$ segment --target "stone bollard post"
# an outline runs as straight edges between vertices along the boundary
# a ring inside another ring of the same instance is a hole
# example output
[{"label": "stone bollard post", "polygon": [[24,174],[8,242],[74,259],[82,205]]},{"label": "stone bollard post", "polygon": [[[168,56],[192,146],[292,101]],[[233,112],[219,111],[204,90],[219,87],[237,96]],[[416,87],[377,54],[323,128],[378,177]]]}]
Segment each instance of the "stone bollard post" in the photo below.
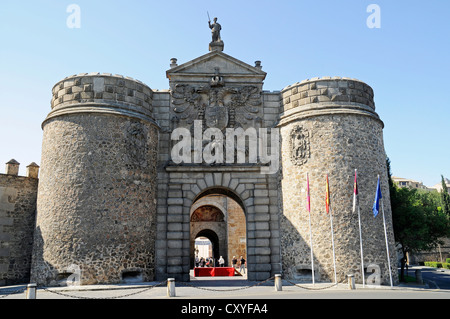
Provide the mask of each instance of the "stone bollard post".
[{"label": "stone bollard post", "polygon": [[175,278],[169,278],[167,281],[167,296],[170,297],[176,297],[175,284]]},{"label": "stone bollard post", "polygon": [[28,284],[26,292],[26,299],[36,299],[36,289],[37,285],[34,283],[32,284]]},{"label": "stone bollard post", "polygon": [[419,269],[415,270],[415,272],[416,282],[420,284],[423,284],[423,279],[422,274],[420,269]]},{"label": "stone bollard post", "polygon": [[353,274],[349,274],[348,277],[348,281],[349,289],[353,290],[356,289],[355,284],[355,279]]},{"label": "stone bollard post", "polygon": [[280,274],[276,274],[275,277],[275,291],[282,291],[282,279]]}]

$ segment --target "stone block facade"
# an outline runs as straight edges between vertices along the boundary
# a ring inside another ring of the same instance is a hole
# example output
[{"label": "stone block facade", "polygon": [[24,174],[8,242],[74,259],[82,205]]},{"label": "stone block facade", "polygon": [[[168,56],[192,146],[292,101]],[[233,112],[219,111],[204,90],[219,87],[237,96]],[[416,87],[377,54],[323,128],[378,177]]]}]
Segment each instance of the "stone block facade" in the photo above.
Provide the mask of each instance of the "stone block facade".
[{"label": "stone block facade", "polygon": [[[232,198],[227,198],[227,207],[228,217],[227,221],[228,227],[228,242],[227,265],[232,266],[232,259],[234,255],[237,258],[244,257],[247,261],[246,228],[246,222],[245,215],[242,209],[237,202],[231,199]],[[266,247],[269,243],[268,241],[265,243]]]},{"label": "stone block facade", "polygon": [[[315,274],[318,280],[334,280],[334,266],[332,245],[330,216],[325,212],[326,175],[329,175],[329,181],[331,197],[331,213],[333,218],[336,261],[338,281],[344,281],[347,273],[352,272],[361,281],[360,245],[357,213],[352,210],[355,168],[358,170],[359,196],[365,269],[371,264],[379,265],[384,283],[389,283],[389,275],[382,217],[373,218],[372,208],[377,182],[377,176],[380,176],[383,194],[389,194],[385,155],[382,134],[383,124],[375,112],[372,89],[364,83],[353,79],[337,78],[323,78],[310,80],[285,88],[282,92],[284,103],[284,112],[280,120],[281,134],[285,141],[282,145],[281,199],[283,204],[282,227],[283,267],[285,274],[298,279],[310,279],[311,267],[310,255],[309,216],[311,216]],[[391,265],[395,266],[397,261],[392,224],[389,197],[383,198],[387,220]],[[306,173],[310,179],[311,215],[306,208],[306,192],[307,186]],[[310,98],[306,103],[304,95]],[[319,98],[326,95],[326,99]],[[299,254],[299,250],[305,253]]]},{"label": "stone block facade", "polygon": [[[247,253],[249,280],[262,280],[269,278],[273,271],[280,271],[280,257],[277,196],[276,188],[278,183],[275,177],[260,174],[259,168],[251,167],[189,167],[167,166],[169,183],[158,184],[160,188],[166,188],[167,197],[158,198],[159,204],[157,210],[158,214],[157,249],[156,253],[157,259],[156,271],[158,280],[168,276],[180,280],[189,280],[190,250],[190,208],[200,198],[209,194],[218,194],[229,196],[242,206],[245,213],[247,226]],[[171,200],[172,196],[184,199],[181,204]],[[181,248],[175,248],[174,242],[182,242]],[[171,225],[179,225],[178,229]]]}]

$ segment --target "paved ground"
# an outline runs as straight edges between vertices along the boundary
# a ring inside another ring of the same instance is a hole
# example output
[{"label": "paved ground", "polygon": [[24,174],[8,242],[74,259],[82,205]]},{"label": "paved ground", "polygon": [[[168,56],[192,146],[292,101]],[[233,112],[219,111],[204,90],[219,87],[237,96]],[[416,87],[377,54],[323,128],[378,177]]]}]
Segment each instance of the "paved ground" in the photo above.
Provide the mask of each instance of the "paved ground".
[{"label": "paved ground", "polygon": [[[36,316],[40,314],[79,315],[118,316],[125,310],[128,315],[144,315],[150,317],[157,313],[159,317],[170,318],[243,318],[273,318],[278,319],[282,316],[297,314],[302,317],[311,309],[320,310],[321,317],[336,316],[336,313],[355,314],[364,310],[364,314],[384,314],[388,308],[390,313],[395,309],[402,309],[402,315],[417,315],[416,311],[428,305],[419,304],[431,299],[450,299],[450,289],[434,289],[427,284],[390,287],[363,287],[357,284],[355,290],[350,290],[347,284],[330,285],[330,283],[302,284],[294,285],[290,282],[283,280],[282,291],[276,291],[273,279],[264,283],[250,282],[240,277],[233,277],[225,279],[194,278],[188,283],[176,282],[176,297],[167,297],[167,283],[146,283],[131,285],[108,285],[55,288],[48,289],[38,288],[35,300],[26,300],[24,286],[0,288],[0,307],[10,308],[22,315]],[[440,313],[440,309],[446,310],[444,301],[433,306],[433,313]],[[409,306],[398,303],[407,301]],[[7,305],[12,302],[25,304]],[[18,293],[11,293],[18,289],[22,290]]]},{"label": "paved ground", "polygon": [[[250,282],[241,277],[231,277],[218,279],[208,278],[192,278],[191,282],[187,283],[176,282],[176,297],[167,297],[167,284],[158,282],[122,285],[108,285],[50,288],[51,289],[38,288],[36,299],[90,299],[94,300],[105,299],[112,299],[116,300],[127,299],[168,300],[177,301],[177,305],[181,306],[194,300],[198,303],[202,300],[212,300],[229,299],[245,301],[273,300],[318,299],[446,299],[450,299],[450,290],[433,285],[429,285],[426,277],[429,275],[423,275],[427,283],[423,285],[412,284],[396,286],[392,288],[388,286],[370,287],[357,284],[355,290],[350,290],[347,284],[334,285],[327,283],[306,284],[302,283],[296,284],[283,280],[282,291],[275,291],[273,279],[264,283],[256,282]],[[0,300],[25,299],[24,285],[13,287],[1,287],[0,292]],[[427,267],[422,267],[422,274],[429,273],[434,276],[432,269]],[[449,276],[450,270],[440,275]],[[414,273],[414,269],[410,269],[410,274]],[[444,277],[447,283],[449,277]],[[20,293],[13,293],[19,289]]]},{"label": "paved ground", "polygon": [[[118,285],[71,288],[65,288],[37,289],[37,299],[166,299],[293,299],[450,299],[450,290],[434,289],[416,286],[390,288],[385,286],[377,288],[364,288],[360,285],[356,285],[356,290],[349,290],[347,285],[342,284],[332,287],[328,284],[303,284],[296,286],[283,281],[283,291],[275,291],[273,281],[270,284],[248,287],[254,283],[248,282],[233,282],[221,283],[217,281],[213,283],[176,283],[176,298],[167,297],[167,288],[165,284],[152,288],[156,283],[148,283],[139,285],[125,286]],[[25,292],[12,294],[0,299],[0,300],[17,299],[25,299]]]}]

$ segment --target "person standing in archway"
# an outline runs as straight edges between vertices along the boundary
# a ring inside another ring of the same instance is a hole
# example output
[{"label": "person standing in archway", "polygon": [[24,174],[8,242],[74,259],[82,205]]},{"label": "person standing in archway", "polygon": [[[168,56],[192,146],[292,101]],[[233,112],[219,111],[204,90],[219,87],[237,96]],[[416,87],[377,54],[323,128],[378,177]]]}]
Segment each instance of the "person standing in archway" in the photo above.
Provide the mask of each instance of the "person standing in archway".
[{"label": "person standing in archway", "polygon": [[195,267],[199,267],[200,261],[198,257],[198,255],[196,255],[195,258]]},{"label": "person standing in archway", "polygon": [[234,269],[237,269],[237,261],[238,261],[236,257],[234,256],[233,255],[232,261],[232,265]]},{"label": "person standing in archway", "polygon": [[243,273],[244,275],[245,273],[245,269],[246,261],[243,257],[242,255],[240,258],[240,265],[239,272]]}]

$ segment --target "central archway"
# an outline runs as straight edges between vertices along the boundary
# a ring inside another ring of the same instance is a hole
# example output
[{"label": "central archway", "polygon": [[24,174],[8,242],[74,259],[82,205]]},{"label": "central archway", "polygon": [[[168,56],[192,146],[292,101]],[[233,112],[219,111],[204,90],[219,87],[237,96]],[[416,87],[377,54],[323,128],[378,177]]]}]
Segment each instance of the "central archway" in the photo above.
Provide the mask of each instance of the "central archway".
[{"label": "central archway", "polygon": [[193,269],[195,262],[196,253],[195,248],[195,239],[202,236],[210,240],[212,244],[212,254],[215,262],[214,266],[218,267],[218,260],[221,256],[225,261],[225,266],[229,267],[233,266],[232,261],[233,257],[239,260],[242,255],[247,260],[247,234],[246,217],[244,212],[243,205],[239,198],[231,192],[219,188],[217,189],[210,189],[198,195],[191,207],[190,220],[190,268]]},{"label": "central archway", "polygon": [[[226,244],[228,260],[225,262],[230,266],[232,257],[247,256],[247,280],[266,280],[275,274],[281,272],[280,234],[279,223],[279,213],[277,189],[279,185],[278,177],[266,174],[261,174],[261,167],[253,165],[207,166],[170,166],[165,167],[167,175],[161,191],[167,194],[167,200],[162,199],[159,204],[160,218],[158,224],[158,236],[156,246],[157,280],[172,278],[181,281],[190,281],[191,259],[195,258],[191,242],[192,233],[190,217],[195,209],[208,204],[202,201],[212,196],[224,195],[226,199],[234,201],[235,205],[241,212],[242,222],[232,223],[229,212],[230,208],[215,206],[223,212],[227,227],[234,231],[240,226],[246,227],[243,236],[234,236],[235,242],[230,241],[230,235]],[[243,252],[231,252],[230,249],[239,249]]]}]

